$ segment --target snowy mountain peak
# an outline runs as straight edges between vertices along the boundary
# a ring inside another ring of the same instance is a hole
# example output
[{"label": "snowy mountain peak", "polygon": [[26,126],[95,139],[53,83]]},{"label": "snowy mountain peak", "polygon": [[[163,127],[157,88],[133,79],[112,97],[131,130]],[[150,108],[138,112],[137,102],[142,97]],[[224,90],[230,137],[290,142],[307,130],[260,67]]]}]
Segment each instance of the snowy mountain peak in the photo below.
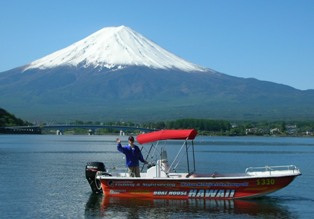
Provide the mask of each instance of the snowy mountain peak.
[{"label": "snowy mountain peak", "polygon": [[104,28],[77,42],[63,49],[57,51],[33,62],[28,65],[24,70],[37,68],[42,69],[52,68],[65,65],[76,66],[80,65],[86,67],[90,67],[121,68],[125,66],[144,66],[159,69],[179,69],[185,71],[206,71],[206,69],[184,60],[167,51],[156,44],[130,28],[125,26],[121,26],[117,27],[110,27]]}]

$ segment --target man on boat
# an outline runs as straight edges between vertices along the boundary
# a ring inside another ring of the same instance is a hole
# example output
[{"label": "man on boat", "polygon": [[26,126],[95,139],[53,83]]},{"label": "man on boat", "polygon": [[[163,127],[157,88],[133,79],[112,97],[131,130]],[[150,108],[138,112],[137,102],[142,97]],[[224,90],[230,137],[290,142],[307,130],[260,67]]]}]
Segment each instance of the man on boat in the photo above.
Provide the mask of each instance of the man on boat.
[{"label": "man on boat", "polygon": [[134,144],[134,138],[133,136],[129,136],[128,141],[129,144],[127,146],[123,146],[121,145],[121,141],[118,137],[117,140],[117,150],[125,154],[126,158],[126,164],[128,168],[129,176],[132,177],[140,177],[139,161],[143,162],[143,163],[147,164],[149,163],[145,160],[144,159],[140,149],[139,148],[139,147]]}]

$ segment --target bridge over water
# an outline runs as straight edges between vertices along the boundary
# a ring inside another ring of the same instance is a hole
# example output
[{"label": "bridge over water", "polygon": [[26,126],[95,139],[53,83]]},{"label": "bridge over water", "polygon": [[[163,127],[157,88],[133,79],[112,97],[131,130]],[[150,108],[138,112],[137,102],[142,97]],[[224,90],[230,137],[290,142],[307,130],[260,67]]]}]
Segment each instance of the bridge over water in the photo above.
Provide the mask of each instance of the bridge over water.
[{"label": "bridge over water", "polygon": [[147,128],[139,127],[121,126],[101,125],[71,125],[63,124],[65,125],[60,124],[62,125],[55,125],[33,126],[21,126],[7,127],[1,128],[0,133],[24,134],[41,134],[43,131],[56,130],[56,134],[62,134],[65,132],[64,131],[78,128],[81,129],[87,129],[89,135],[90,134],[94,134],[97,129],[113,129],[121,131],[119,132],[132,131],[137,130],[143,132],[148,132],[154,131],[156,130]]}]

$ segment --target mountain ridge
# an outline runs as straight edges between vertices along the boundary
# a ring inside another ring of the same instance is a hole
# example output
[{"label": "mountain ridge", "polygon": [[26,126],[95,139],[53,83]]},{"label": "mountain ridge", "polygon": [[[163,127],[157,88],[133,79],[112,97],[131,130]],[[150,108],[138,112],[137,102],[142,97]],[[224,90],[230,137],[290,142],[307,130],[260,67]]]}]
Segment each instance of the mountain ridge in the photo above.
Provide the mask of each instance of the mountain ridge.
[{"label": "mountain ridge", "polygon": [[[160,70],[143,67],[131,67],[122,69],[117,72],[109,69],[105,72],[100,72],[92,68],[77,69],[72,67],[60,67],[55,69],[45,70],[31,70],[27,73],[31,75],[20,74],[17,69],[14,83],[6,89],[0,84],[0,92],[7,94],[0,97],[0,102],[8,104],[10,109],[15,108],[14,113],[18,113],[26,118],[37,119],[54,119],[63,120],[67,119],[106,120],[157,120],[181,118],[222,118],[242,120],[249,119],[287,119],[291,118],[306,119],[312,116],[313,105],[311,100],[314,96],[314,92],[301,91],[285,85],[280,85],[270,82],[265,82],[254,79],[242,79],[222,74],[202,73],[183,73],[179,71]],[[18,90],[10,89],[18,86]],[[34,109],[32,111],[24,110],[30,108]],[[0,82],[2,78],[0,73]]]}]

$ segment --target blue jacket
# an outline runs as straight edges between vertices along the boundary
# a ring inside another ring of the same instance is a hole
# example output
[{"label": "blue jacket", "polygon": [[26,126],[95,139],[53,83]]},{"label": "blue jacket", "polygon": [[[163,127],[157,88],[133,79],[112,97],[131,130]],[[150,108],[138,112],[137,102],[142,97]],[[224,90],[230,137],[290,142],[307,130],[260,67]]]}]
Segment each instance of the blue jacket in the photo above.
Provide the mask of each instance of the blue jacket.
[{"label": "blue jacket", "polygon": [[130,145],[124,146],[122,147],[121,143],[117,145],[118,152],[119,151],[125,154],[126,158],[126,164],[128,167],[132,167],[139,166],[139,160],[144,163],[145,163],[145,161],[140,150],[138,146],[134,145],[134,147],[133,149]]}]

